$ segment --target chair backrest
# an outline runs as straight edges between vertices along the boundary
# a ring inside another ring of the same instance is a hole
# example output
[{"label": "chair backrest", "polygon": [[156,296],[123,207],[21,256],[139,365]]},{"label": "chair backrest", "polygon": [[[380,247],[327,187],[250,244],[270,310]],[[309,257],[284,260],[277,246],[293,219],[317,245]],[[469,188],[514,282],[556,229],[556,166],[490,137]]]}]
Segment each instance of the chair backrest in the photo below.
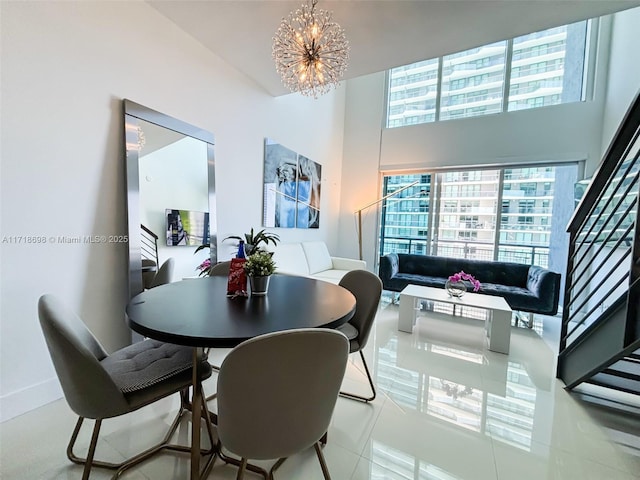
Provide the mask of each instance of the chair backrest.
[{"label": "chair backrest", "polygon": [[369,334],[375,318],[382,291],[382,282],[378,276],[366,270],[354,270],[346,273],[338,284],[350,291],[356,297],[356,310],[353,317],[349,321],[358,331],[357,343],[360,349],[364,348],[368,340]]},{"label": "chair backrest", "polygon": [[175,265],[175,259],[172,257],[170,257],[162,264],[160,268],[157,272],[149,288],[153,288],[162,285],[166,284],[171,283],[173,277],[173,273]]},{"label": "chair backrest", "polygon": [[146,289],[151,288],[151,285],[156,274],[157,266],[156,262],[154,260],[143,258],[142,261],[142,271],[143,287]]},{"label": "chair backrest", "polygon": [[128,410],[128,405],[122,393],[99,362],[108,356],[104,349],[78,316],[66,307],[53,295],[43,295],[38,301],[38,310],[39,318],[49,352],[68,404],[75,413],[85,418],[108,418]]},{"label": "chair backrest", "polygon": [[236,347],[227,355],[220,368],[218,379],[218,434],[223,445],[232,452],[246,458],[257,459],[273,459],[286,457],[309,447],[319,440],[328,428],[345,371],[348,354],[348,340],[343,334],[335,330],[323,329],[295,329],[259,336],[244,342]]},{"label": "chair backrest", "polygon": [[228,276],[230,268],[230,261],[223,261],[219,262],[212,266],[209,272],[209,276]]}]

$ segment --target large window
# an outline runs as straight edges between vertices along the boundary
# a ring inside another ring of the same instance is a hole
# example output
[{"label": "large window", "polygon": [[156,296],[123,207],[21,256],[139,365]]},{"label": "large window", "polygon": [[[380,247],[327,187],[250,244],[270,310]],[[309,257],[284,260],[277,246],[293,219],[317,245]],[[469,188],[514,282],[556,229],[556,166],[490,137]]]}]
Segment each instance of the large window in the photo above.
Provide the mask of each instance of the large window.
[{"label": "large window", "polygon": [[382,195],[386,196],[411,184],[397,195],[389,197],[383,204],[380,233],[380,255],[392,252],[423,254],[463,258],[506,261],[548,267],[551,247],[552,225],[565,225],[572,210],[559,205],[554,209],[556,179],[572,188],[577,176],[577,165],[553,166],[455,171],[443,173],[427,173],[412,175],[390,175],[384,177]]},{"label": "large window", "polygon": [[438,58],[390,69],[387,105],[387,128],[401,126],[533,108],[582,100],[584,70],[588,21],[582,21],[574,24],[557,27]]},{"label": "large window", "polygon": [[507,42],[503,41],[464,52],[443,57],[442,61],[443,67],[442,72],[439,120],[467,117],[492,113],[498,113],[502,111],[502,93],[504,89],[505,67],[505,61]]},{"label": "large window", "polygon": [[474,171],[448,172],[436,176],[442,195],[449,204],[445,213],[442,201],[435,217],[433,230],[436,234],[432,243],[432,253],[439,256],[458,257],[469,257],[488,260],[493,259],[496,213],[500,172],[499,170],[478,170]]}]

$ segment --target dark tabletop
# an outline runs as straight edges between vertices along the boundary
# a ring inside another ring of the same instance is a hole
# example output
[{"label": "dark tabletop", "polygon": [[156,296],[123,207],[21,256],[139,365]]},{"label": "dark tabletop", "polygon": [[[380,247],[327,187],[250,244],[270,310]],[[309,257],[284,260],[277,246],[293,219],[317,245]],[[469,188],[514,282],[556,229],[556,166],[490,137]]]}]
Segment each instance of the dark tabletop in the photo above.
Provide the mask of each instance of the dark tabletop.
[{"label": "dark tabletop", "polygon": [[355,297],[347,290],[335,284],[303,277],[274,274],[271,279],[267,296],[229,299],[226,295],[227,276],[219,276],[190,279],[153,288],[134,297],[127,306],[128,325],[135,331],[145,336],[170,343],[193,346],[210,347],[232,347],[245,340],[261,334],[290,329],[314,327],[336,328],[349,320],[355,311]]}]

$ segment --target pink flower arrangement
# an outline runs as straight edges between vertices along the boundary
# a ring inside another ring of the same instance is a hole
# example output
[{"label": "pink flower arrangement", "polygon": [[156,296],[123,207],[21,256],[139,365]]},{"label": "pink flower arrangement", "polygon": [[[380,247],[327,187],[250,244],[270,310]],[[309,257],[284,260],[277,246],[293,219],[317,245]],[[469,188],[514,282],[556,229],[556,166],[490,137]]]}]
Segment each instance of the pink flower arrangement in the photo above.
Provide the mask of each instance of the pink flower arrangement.
[{"label": "pink flower arrangement", "polygon": [[448,280],[451,282],[459,282],[465,280],[470,282],[473,286],[473,291],[476,292],[480,289],[481,285],[479,281],[475,279],[473,275],[463,272],[465,271],[461,271],[453,275],[449,276]]},{"label": "pink flower arrangement", "polygon": [[199,276],[206,276],[208,275],[211,268],[211,262],[210,258],[206,258],[196,269],[200,270]]}]

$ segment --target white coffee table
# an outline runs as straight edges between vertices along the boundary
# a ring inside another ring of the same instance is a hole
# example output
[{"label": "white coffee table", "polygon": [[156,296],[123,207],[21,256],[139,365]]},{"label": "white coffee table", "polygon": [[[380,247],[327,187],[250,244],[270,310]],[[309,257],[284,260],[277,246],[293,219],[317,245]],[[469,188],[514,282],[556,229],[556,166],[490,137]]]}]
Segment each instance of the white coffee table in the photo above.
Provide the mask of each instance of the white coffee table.
[{"label": "white coffee table", "polygon": [[489,350],[505,354],[509,354],[512,311],[505,299],[501,297],[467,292],[461,297],[451,297],[444,288],[437,288],[413,285],[409,285],[400,292],[400,301],[398,330],[405,332],[412,333],[416,320],[417,302],[422,299],[455,305],[487,309],[489,313],[485,325],[485,329]]}]

